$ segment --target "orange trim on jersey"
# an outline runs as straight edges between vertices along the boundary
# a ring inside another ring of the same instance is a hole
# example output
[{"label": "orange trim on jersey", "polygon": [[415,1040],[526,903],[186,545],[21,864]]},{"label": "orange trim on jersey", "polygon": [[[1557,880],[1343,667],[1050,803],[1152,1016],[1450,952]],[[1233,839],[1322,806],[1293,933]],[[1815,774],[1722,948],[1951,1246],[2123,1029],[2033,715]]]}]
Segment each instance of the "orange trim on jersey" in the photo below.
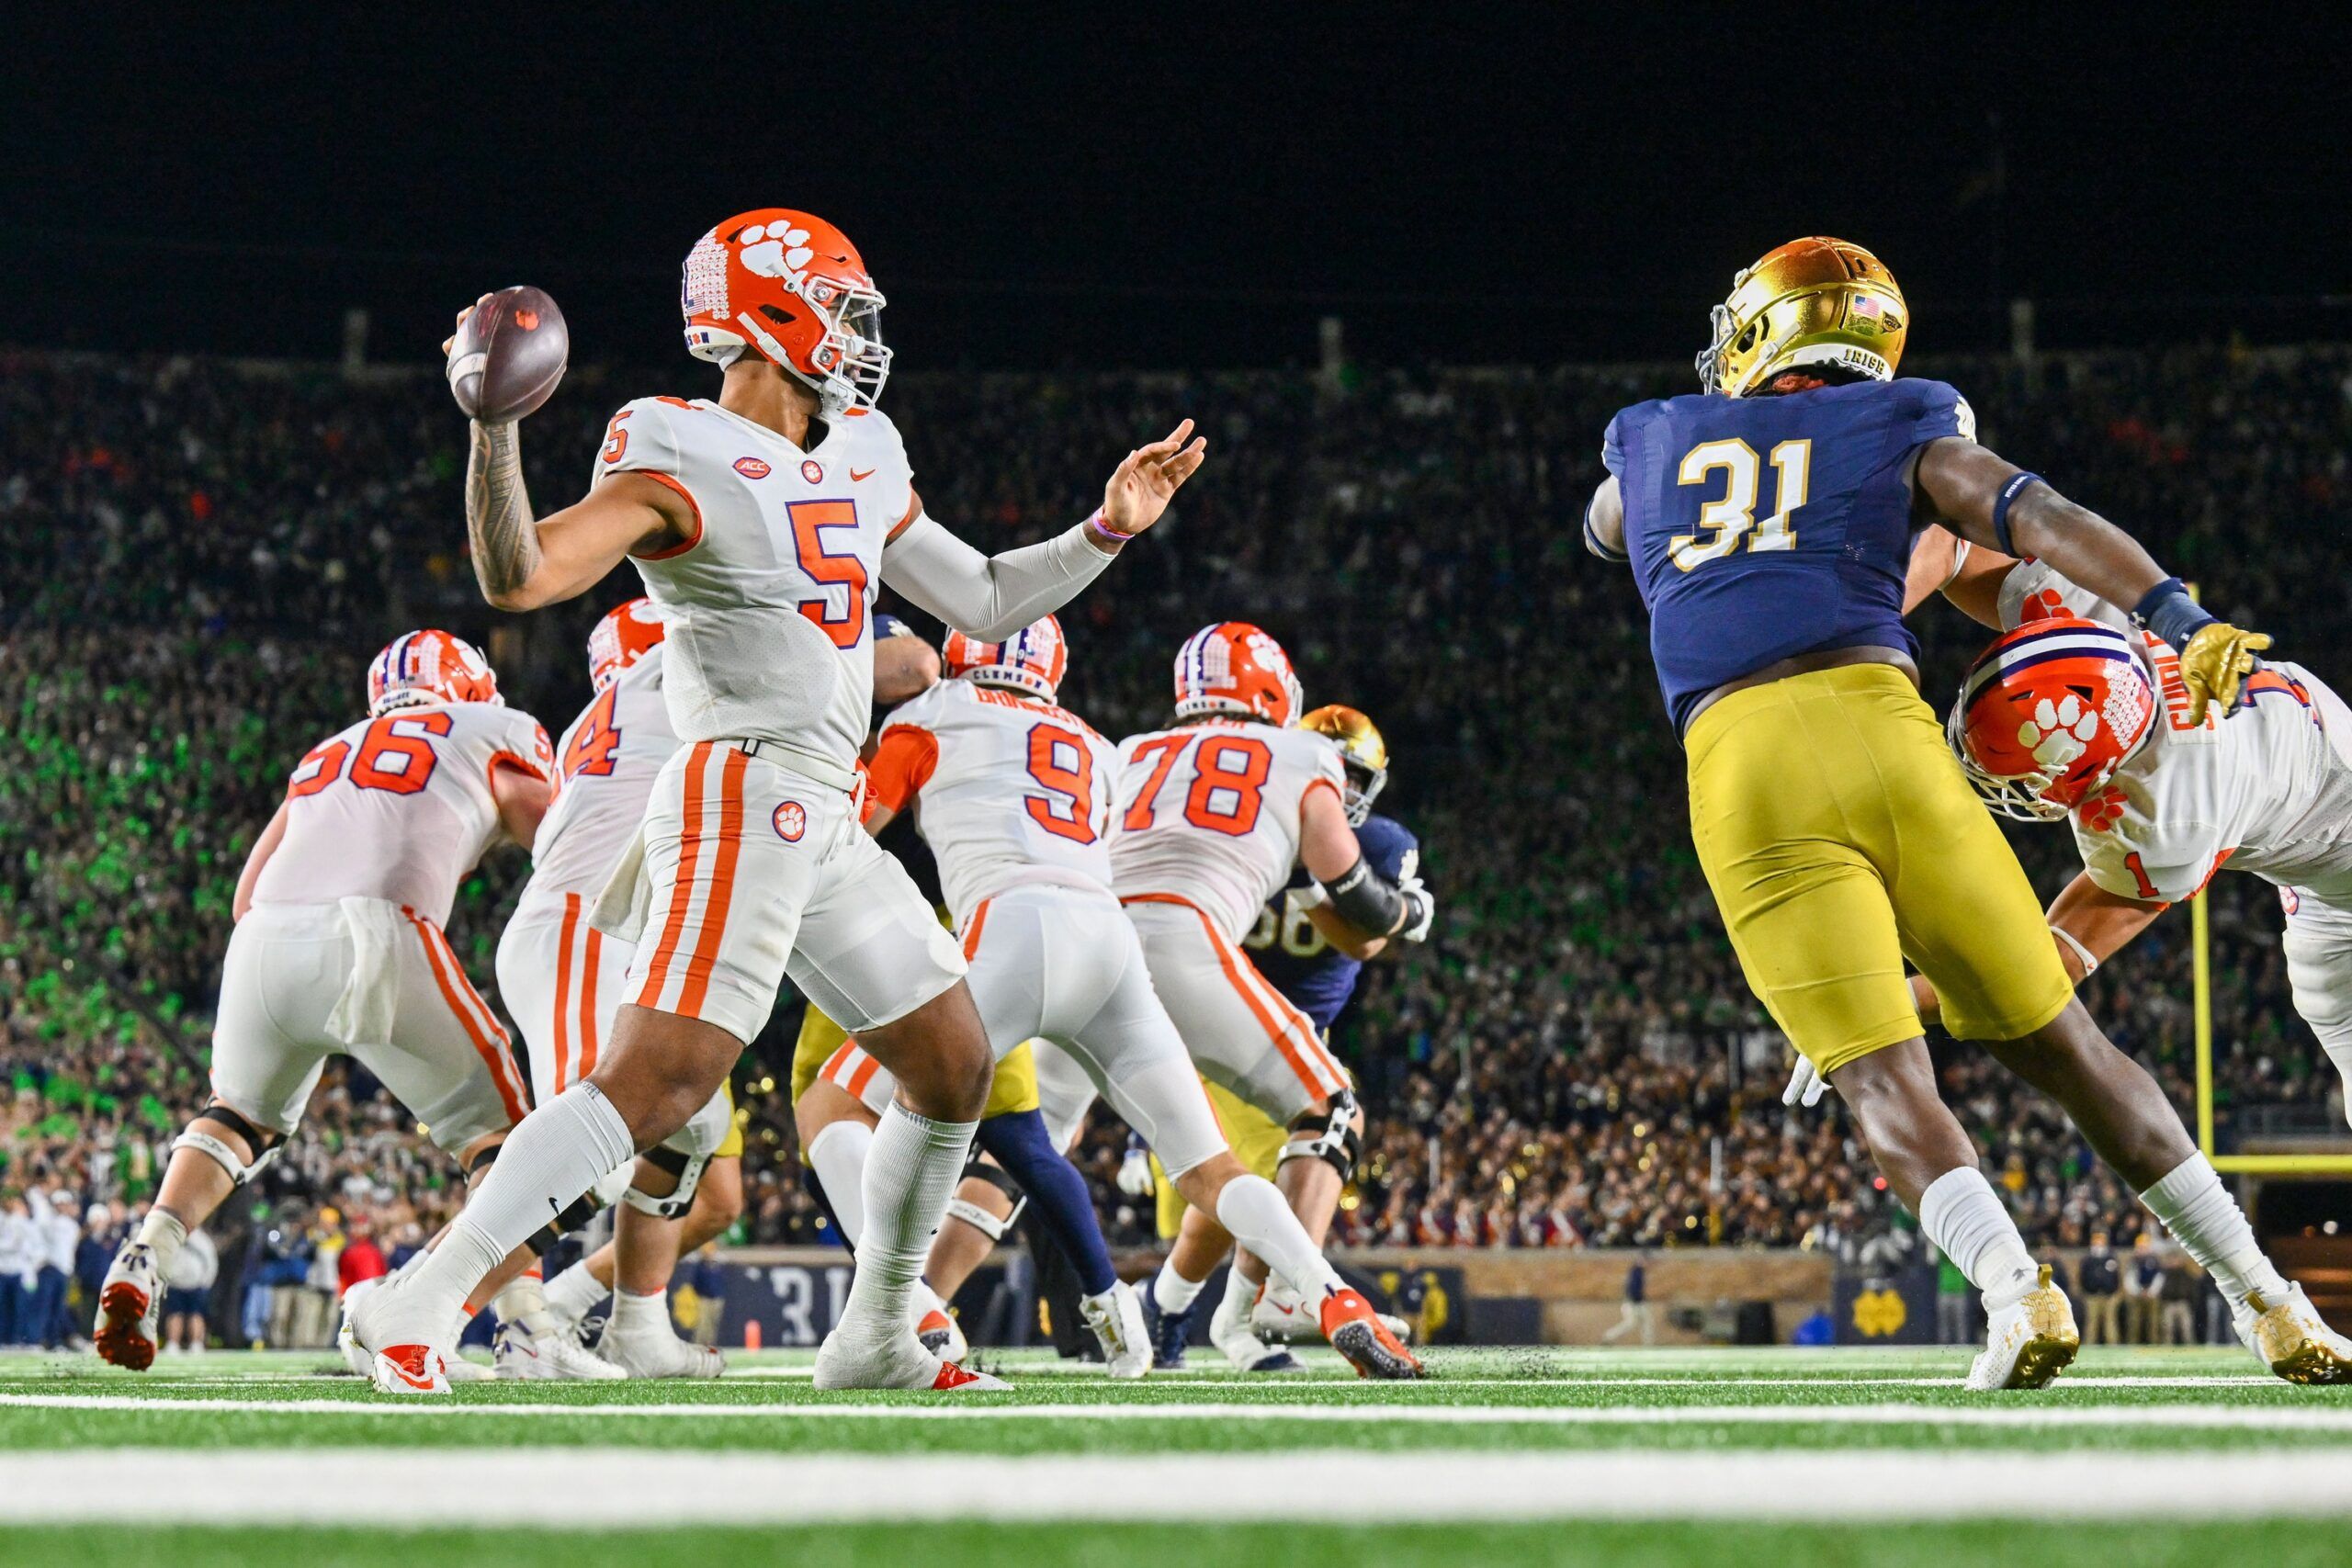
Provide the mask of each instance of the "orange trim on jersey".
[{"label": "orange trim on jersey", "polygon": [[559,962],[553,1009],[553,1093],[561,1094],[570,1083],[569,1003],[573,949],[577,931],[581,901],[578,894],[566,894],[559,940]]},{"label": "orange trim on jersey", "polygon": [[470,984],[442,933],[431,922],[409,909],[402,910],[417,931],[437,987],[458,1020],[497,1089],[511,1123],[520,1122],[528,1112],[528,1097],[513,1079],[513,1065],[505,1034]]},{"label": "orange trim on jersey", "polygon": [[870,799],[895,814],[899,813],[934,773],[938,759],[938,742],[933,733],[911,724],[890,723],[878,737],[875,756],[865,766]]},{"label": "orange trim on jersey", "polygon": [[750,759],[741,751],[731,747],[726,750],[721,767],[719,815],[710,889],[704,903],[701,927],[680,994],[679,1013],[699,1018],[699,1009],[707,993],[730,906],[741,844],[743,816],[743,781]]},{"label": "orange trim on jersey", "polygon": [[845,1038],[843,1042],[825,1062],[818,1076],[826,1081],[840,1082],[837,1075],[841,1073],[849,1055],[858,1049],[854,1039]]},{"label": "orange trim on jersey", "polygon": [[702,796],[708,760],[716,743],[707,741],[695,744],[684,774],[680,863],[674,878],[672,902],[648,973],[633,1000],[638,1006],[658,1009],[693,901],[693,888],[701,852]]},{"label": "orange trim on jersey", "polygon": [[[510,768],[539,782],[548,782],[548,775],[537,762],[527,760],[510,750],[501,750],[492,755],[486,766],[486,778],[493,780],[498,770],[503,767]],[[494,794],[494,781],[492,786]]]},{"label": "orange trim on jersey", "polygon": [[579,1074],[583,1079],[594,1070],[597,1058],[595,1008],[602,934],[591,925],[585,928],[583,933],[584,958],[582,976],[579,1017]]},{"label": "orange trim on jersey", "polygon": [[984,898],[976,908],[963,936],[962,950],[964,956],[968,963],[974,956],[980,941],[989,906],[992,900]]},{"label": "orange trim on jersey", "polygon": [[2234,852],[2234,847],[2222,850],[2216,854],[2204,878],[2190,897],[2201,895],[2227,861]]},{"label": "orange trim on jersey", "polygon": [[1344,812],[1345,795],[1338,785],[1329,779],[1318,775],[1310,781],[1301,794],[1301,821],[1304,822],[1305,802],[1317,787],[1329,789],[1340,803]]},{"label": "orange trim on jersey", "polygon": [[694,531],[691,537],[681,543],[658,551],[644,553],[630,551],[632,558],[639,560],[661,561],[673,558],[694,549],[701,542],[705,529],[704,519],[697,502],[686,486],[673,476],[654,469],[629,469],[621,471],[636,473],[668,487],[686,502],[694,514]]},{"label": "orange trim on jersey", "polygon": [[922,513],[922,507],[919,494],[910,490],[910,504],[905,515],[888,530],[886,536],[886,545],[896,540]]}]

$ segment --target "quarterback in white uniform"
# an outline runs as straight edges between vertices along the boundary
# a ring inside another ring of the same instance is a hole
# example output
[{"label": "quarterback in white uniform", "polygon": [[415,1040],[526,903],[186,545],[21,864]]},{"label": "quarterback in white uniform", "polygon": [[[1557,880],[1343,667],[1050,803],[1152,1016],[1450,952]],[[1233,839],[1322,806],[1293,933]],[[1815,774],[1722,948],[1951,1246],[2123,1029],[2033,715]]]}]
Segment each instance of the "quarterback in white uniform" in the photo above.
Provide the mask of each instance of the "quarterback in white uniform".
[{"label": "quarterback in white uniform", "polygon": [[[1419,1366],[1332,1269],[1272,1183],[1247,1172],[1227,1145],[1182,1039],[1161,1003],[1140,942],[1113,894],[1113,786],[1119,753],[1083,720],[1056,704],[1067,654],[1058,624],[1049,617],[994,644],[951,635],[944,654],[951,678],[888,716],[872,766],[878,799],[873,829],[919,801],[919,830],[936,856],[943,887],[970,964],[969,987],[999,1056],[1036,1037],[1066,1049],[1124,1118],[1152,1144],[1179,1191],[1266,1258],[1317,1314],[1328,1337],[1364,1376],[1417,1377]],[[1134,1292],[1119,1285],[1083,1304],[1117,1375],[1141,1376],[1152,1360]],[[881,1075],[838,1057],[826,1073],[840,1083],[864,1078],[870,1098]]]},{"label": "quarterback in white uniform", "polygon": [[973,636],[1004,637],[1069,600],[1156,520],[1204,455],[1188,423],[1118,464],[1097,513],[1046,542],[985,557],[923,513],[897,432],[875,406],[890,362],[876,324],[884,300],[845,235],[809,214],[772,208],[733,217],[697,240],[684,262],[682,303],[689,351],[726,367],[718,400],[639,399],[614,415],[585,499],[536,520],[523,489],[517,426],[474,423],[466,496],[472,558],[486,597],[500,608],[526,610],[582,593],[624,560],[634,560],[666,628],[664,699],[681,746],[657,780],[641,834],[592,916],[600,930],[638,942],[608,1047],[591,1074],[526,1122],[495,1180],[485,1181],[426,1265],[366,1303],[353,1328],[376,1357],[379,1388],[440,1390],[437,1329],[485,1269],[633,1154],[662,1143],[707,1103],[768,1014],[784,976],[896,1074],[902,1092],[879,1124],[866,1168],[866,1232],[849,1298],[817,1361],[818,1387],[968,1388],[991,1384],[929,1354],[908,1323],[909,1296],[956,1181],[990,1079],[991,1056],[956,951],[904,871],[859,828],[857,757],[872,705],[872,599],[884,579],[918,606]]},{"label": "quarterback in white uniform", "polygon": [[[1426,938],[1434,909],[1425,890],[1389,884],[1364,858],[1343,806],[1344,764],[1329,738],[1295,726],[1304,703],[1286,655],[1272,637],[1245,622],[1205,626],[1183,644],[1174,666],[1177,726],[1123,741],[1116,804],[1120,829],[1110,849],[1114,890],[1142,943],[1155,987],[1202,1074],[1291,1130],[1276,1173],[1283,1193],[1318,1247],[1360,1149],[1363,1120],[1350,1075],[1330,1054],[1312,1021],[1261,977],[1240,945],[1265,904],[1303,863],[1331,914],[1358,937]],[[1148,1303],[1155,1316],[1186,1313],[1204,1281],[1168,1266],[1155,1280]]]},{"label": "quarterback in white uniform", "polygon": [[[459,883],[496,841],[532,845],[551,796],[552,754],[545,733],[530,716],[502,705],[492,669],[473,647],[445,632],[423,629],[394,639],[369,667],[368,717],[311,748],[290,776],[285,798],[252,849],[238,885],[214,1030],[210,1100],[177,1139],[154,1205],[115,1259],[101,1291],[94,1340],[105,1360],[143,1370],[154,1356],[160,1288],[187,1236],[267,1163],[294,1132],[330,1055],[359,1060],[470,1174],[481,1168],[530,1104],[503,1028],[469,983],[443,933]],[[528,1260],[502,1258],[502,1278]]]}]

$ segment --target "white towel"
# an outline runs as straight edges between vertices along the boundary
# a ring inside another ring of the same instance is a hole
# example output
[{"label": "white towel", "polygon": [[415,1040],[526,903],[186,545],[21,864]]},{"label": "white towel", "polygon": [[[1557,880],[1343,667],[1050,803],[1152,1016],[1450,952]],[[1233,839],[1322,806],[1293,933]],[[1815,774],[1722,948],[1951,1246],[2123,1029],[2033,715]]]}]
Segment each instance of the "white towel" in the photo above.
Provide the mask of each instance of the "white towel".
[{"label": "white towel", "polygon": [[589,918],[592,928],[617,941],[636,944],[650,919],[651,886],[645,871],[644,836],[641,830],[630,840],[596,899]]},{"label": "white towel", "polygon": [[350,976],[326,1022],[331,1037],[347,1045],[384,1044],[390,1041],[398,1000],[401,970],[398,952],[407,920],[400,907],[380,899],[353,897],[338,899],[338,908],[354,952]]}]

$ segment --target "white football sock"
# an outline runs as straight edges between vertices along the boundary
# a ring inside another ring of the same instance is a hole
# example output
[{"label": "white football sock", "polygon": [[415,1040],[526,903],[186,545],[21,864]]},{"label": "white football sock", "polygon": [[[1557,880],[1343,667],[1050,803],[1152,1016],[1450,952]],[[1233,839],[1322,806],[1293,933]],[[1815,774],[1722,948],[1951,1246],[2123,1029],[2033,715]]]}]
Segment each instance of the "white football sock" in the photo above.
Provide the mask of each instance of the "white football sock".
[{"label": "white football sock", "polygon": [[159,1278],[167,1279],[175,1260],[185,1245],[187,1233],[185,1226],[177,1217],[160,1208],[152,1208],[142,1221],[136,1240],[153,1248]]},{"label": "white football sock", "polygon": [[1216,1219],[1248,1250],[1266,1261],[1270,1269],[1311,1303],[1319,1303],[1328,1292],[1343,1288],[1339,1277],[1272,1183],[1251,1173],[1232,1178],[1217,1194]]},{"label": "white football sock", "polygon": [[1928,1187],[1921,1196],[1917,1215],[1922,1230],[1984,1296],[1988,1312],[2012,1306],[2035,1286],[2038,1269],[2013,1220],[1979,1168],[1970,1165],[1948,1171]]},{"label": "white football sock", "polygon": [[1175,1271],[1172,1260],[1164,1264],[1155,1276],[1151,1287],[1154,1303],[1162,1313],[1178,1314],[1187,1311],[1193,1305],[1205,1285],[1205,1280],[1195,1281],[1185,1279]]},{"label": "white football sock", "polygon": [[672,1332],[667,1292],[641,1294],[616,1288],[612,1323],[614,1330],[621,1332]]},{"label": "white football sock", "polygon": [[808,1145],[806,1152],[847,1245],[855,1249],[860,1244],[864,1227],[864,1173],[876,1130],[854,1118],[827,1123]]},{"label": "white football sock", "polygon": [[504,1284],[491,1303],[496,1323],[503,1325],[533,1313],[545,1314],[547,1304],[541,1279],[535,1273],[527,1271]]},{"label": "white football sock", "polygon": [[857,1244],[855,1272],[837,1332],[875,1339],[910,1338],[910,1299],[968,1155],[977,1123],[936,1121],[910,1111],[894,1101],[883,1113],[864,1162],[864,1233]]},{"label": "white football sock", "polygon": [[464,1302],[485,1275],[635,1152],[627,1122],[594,1083],[583,1081],[526,1116],[508,1136],[496,1162],[475,1181],[468,1204],[407,1285],[418,1294],[420,1307],[444,1301],[450,1311]]},{"label": "white football sock", "polygon": [[607,1287],[596,1280],[583,1261],[573,1265],[545,1284],[544,1296],[549,1311],[563,1319],[575,1323],[587,1316],[610,1292]]},{"label": "white football sock", "polygon": [[2264,1253],[2241,1209],[2222,1183],[2216,1170],[2202,1154],[2188,1157],[2139,1197],[2179,1244],[2210,1274],[2233,1308],[2244,1304],[2249,1292],[2261,1292],[2267,1304],[2275,1305],[2285,1299],[2289,1285]]}]

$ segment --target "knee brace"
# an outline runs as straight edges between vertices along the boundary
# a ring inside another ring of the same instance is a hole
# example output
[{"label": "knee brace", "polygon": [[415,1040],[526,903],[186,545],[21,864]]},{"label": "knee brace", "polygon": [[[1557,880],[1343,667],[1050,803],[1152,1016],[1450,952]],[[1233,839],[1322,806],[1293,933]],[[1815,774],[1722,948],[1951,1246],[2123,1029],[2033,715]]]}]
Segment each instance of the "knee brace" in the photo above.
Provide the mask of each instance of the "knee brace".
[{"label": "knee brace", "polygon": [[593,1190],[576,1199],[558,1214],[554,1220],[526,1239],[525,1245],[536,1258],[544,1258],[565,1235],[584,1226],[601,1209]]},{"label": "knee brace", "polygon": [[947,1206],[946,1214],[974,1227],[993,1244],[1000,1243],[1020,1215],[1027,1201],[1008,1174],[998,1167],[976,1161],[968,1165],[963,1174],[965,1179],[978,1179],[995,1187],[1012,1201],[1012,1209],[1001,1219],[959,1196],[952,1197]]},{"label": "knee brace", "polygon": [[[174,1152],[186,1147],[196,1150],[215,1160],[230,1176],[234,1186],[242,1187],[270,1164],[285,1143],[283,1135],[257,1128],[235,1110],[215,1100],[198,1114],[171,1145]],[[208,1121],[243,1139],[256,1153],[249,1164],[242,1160],[231,1145],[203,1126]]]},{"label": "knee brace", "polygon": [[688,1155],[664,1145],[657,1145],[640,1156],[676,1178],[676,1185],[671,1193],[659,1196],[644,1192],[632,1183],[623,1194],[623,1201],[634,1210],[660,1219],[673,1220],[683,1218],[690,1209],[702,1171],[708,1162],[710,1155]]},{"label": "knee brace", "polygon": [[1361,1155],[1361,1136],[1354,1124],[1360,1107],[1351,1090],[1341,1089],[1329,1096],[1326,1111],[1302,1113],[1289,1124],[1289,1136],[1279,1156],[1278,1166],[1301,1158],[1320,1158],[1334,1168],[1344,1183],[1351,1176]]}]

